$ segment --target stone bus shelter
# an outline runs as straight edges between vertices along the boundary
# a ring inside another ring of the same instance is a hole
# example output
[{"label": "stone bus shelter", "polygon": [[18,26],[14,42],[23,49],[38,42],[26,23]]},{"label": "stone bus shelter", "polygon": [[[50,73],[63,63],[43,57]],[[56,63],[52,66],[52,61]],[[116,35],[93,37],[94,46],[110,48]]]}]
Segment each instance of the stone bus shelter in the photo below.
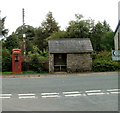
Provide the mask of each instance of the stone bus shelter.
[{"label": "stone bus shelter", "polygon": [[93,50],[91,42],[89,38],[67,38],[65,39],[51,39],[48,41],[49,51],[49,71],[50,73],[57,72],[77,72],[90,71],[92,67],[92,62],[91,53]]}]

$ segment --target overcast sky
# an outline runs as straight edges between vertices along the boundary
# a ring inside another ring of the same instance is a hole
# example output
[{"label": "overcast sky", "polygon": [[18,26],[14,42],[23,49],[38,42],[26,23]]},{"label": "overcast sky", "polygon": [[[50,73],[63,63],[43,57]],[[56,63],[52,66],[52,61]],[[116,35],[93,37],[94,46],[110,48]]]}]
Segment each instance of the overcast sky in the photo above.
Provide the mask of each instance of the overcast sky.
[{"label": "overcast sky", "polygon": [[43,20],[45,20],[46,15],[50,10],[53,14],[53,16],[55,19],[59,24],[60,27],[61,25],[61,30],[65,29],[68,25],[68,22],[71,20],[75,19],[75,17],[74,15],[78,13],[83,15],[86,19],[90,17],[91,18],[95,20],[96,22],[98,21],[102,21],[106,20],[114,31],[118,23],[118,1],[120,1],[120,0],[1,0],[0,3],[1,16],[3,17],[6,16],[7,18],[6,17],[5,27],[9,29],[10,33],[9,34],[14,31],[15,31],[15,29],[21,25],[22,25],[22,8],[26,9],[25,10],[25,24],[30,25],[34,27],[39,27],[41,24]]}]

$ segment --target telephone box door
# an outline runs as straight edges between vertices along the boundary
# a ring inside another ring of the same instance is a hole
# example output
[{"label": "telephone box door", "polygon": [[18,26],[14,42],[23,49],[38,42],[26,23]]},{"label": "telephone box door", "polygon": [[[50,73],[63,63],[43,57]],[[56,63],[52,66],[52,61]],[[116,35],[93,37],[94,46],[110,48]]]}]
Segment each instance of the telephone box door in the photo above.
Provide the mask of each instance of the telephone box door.
[{"label": "telephone box door", "polygon": [[15,73],[20,73],[22,70],[22,54],[20,49],[13,49],[12,52],[12,72]]}]

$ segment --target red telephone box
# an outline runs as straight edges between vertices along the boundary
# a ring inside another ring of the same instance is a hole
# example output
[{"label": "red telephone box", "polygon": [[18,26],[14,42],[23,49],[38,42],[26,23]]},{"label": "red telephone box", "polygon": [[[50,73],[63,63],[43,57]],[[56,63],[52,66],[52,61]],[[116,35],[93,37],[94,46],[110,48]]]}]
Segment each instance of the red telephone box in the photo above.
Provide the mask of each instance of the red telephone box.
[{"label": "red telephone box", "polygon": [[12,52],[12,72],[15,73],[20,73],[22,70],[22,54],[20,49],[13,49]]}]

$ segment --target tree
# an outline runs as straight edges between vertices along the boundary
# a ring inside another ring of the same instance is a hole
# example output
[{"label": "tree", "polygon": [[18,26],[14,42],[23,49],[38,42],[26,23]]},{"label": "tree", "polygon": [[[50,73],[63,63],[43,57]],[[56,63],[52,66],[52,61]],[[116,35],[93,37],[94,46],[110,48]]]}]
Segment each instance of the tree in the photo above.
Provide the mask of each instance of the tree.
[{"label": "tree", "polygon": [[4,29],[6,28],[4,26],[6,17],[5,17],[1,19],[0,18],[1,23],[0,30],[1,28],[0,32],[1,31],[3,36],[6,36],[8,33],[8,29]]},{"label": "tree", "polygon": [[105,50],[109,51],[114,50],[114,32],[110,31],[109,32],[105,32],[101,39],[101,50]]},{"label": "tree", "polygon": [[42,25],[41,23],[42,26],[40,27],[42,27],[45,33],[46,33],[46,37],[48,37],[54,32],[58,31],[60,27],[59,27],[57,22],[56,21],[53,17],[52,12],[49,12],[46,16],[46,20],[42,22]]},{"label": "tree", "polygon": [[6,72],[4,71],[8,72],[6,71],[11,71],[12,67],[11,69],[12,65],[12,60],[11,53],[8,49],[4,48],[2,50],[2,72]]},{"label": "tree", "polygon": [[41,51],[45,51],[43,50],[47,49],[48,44],[46,40],[49,36],[50,36],[55,32],[59,31],[59,27],[57,22],[56,21],[53,17],[52,12],[49,12],[46,16],[46,18],[42,23],[40,27],[36,28],[35,29],[35,37],[33,43],[34,41],[34,45],[35,43]]},{"label": "tree", "polygon": [[34,31],[34,27],[33,27],[29,25],[23,25],[25,26],[21,25],[23,26],[18,27],[15,32],[15,33],[19,39],[23,40],[23,34],[25,34],[27,39],[33,39],[35,35]]},{"label": "tree", "polygon": [[45,40],[47,37],[46,38],[46,33],[44,31],[42,27],[38,27],[40,28],[35,28],[35,36],[33,42],[36,46],[37,45],[40,50],[43,50],[41,49],[46,48],[46,44]]},{"label": "tree", "polygon": [[102,22],[98,22],[93,28],[91,34],[91,39],[93,47],[94,50],[97,51],[107,50],[111,50],[112,47],[113,49],[113,41],[114,43],[113,38],[113,32],[110,28],[110,27],[107,23],[106,21]]},{"label": "tree", "polygon": [[59,30],[59,31],[52,33],[51,36],[46,39],[46,40],[59,38],[68,38],[69,37],[66,31],[63,31]]},{"label": "tree", "polygon": [[19,42],[20,41],[15,33],[13,32],[10,36],[6,37],[6,39],[3,43],[3,48],[5,48],[9,50],[10,51],[12,51],[12,49],[19,48],[20,45]]},{"label": "tree", "polygon": [[99,51],[101,50],[100,43],[101,45],[101,38],[104,32],[103,27],[103,26],[99,21],[94,27],[92,30],[92,38],[91,36],[92,43],[94,50]]},{"label": "tree", "polygon": [[70,38],[89,38],[90,32],[91,32],[91,28],[92,28],[94,23],[93,20],[87,19],[89,20],[85,20],[81,19],[83,18],[83,16],[79,14],[75,14],[76,20],[75,21],[73,20],[69,22],[69,27],[68,25],[67,31],[69,35]]},{"label": "tree", "polygon": [[[26,47],[26,54],[30,51],[32,51],[32,44],[33,46],[32,41],[34,40],[35,34],[35,28],[29,25],[23,25],[25,26],[21,25],[23,26],[18,27],[15,32],[16,38],[20,39],[19,40],[19,48],[23,50],[21,51],[24,51],[23,44],[25,43]],[[25,41],[24,43],[23,40],[23,34],[25,34],[25,38],[24,36],[25,39]]]},{"label": "tree", "polygon": [[104,30],[107,32],[112,31],[109,24],[106,22],[106,20],[103,21]]}]

